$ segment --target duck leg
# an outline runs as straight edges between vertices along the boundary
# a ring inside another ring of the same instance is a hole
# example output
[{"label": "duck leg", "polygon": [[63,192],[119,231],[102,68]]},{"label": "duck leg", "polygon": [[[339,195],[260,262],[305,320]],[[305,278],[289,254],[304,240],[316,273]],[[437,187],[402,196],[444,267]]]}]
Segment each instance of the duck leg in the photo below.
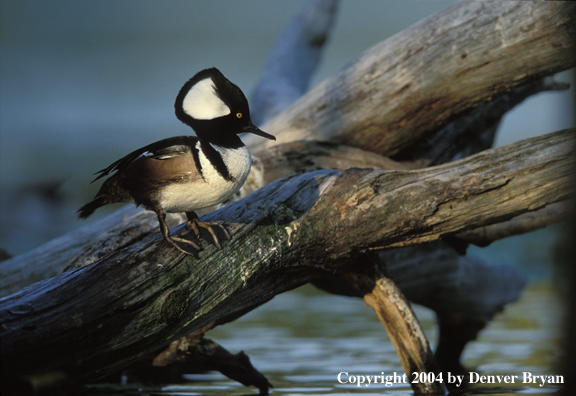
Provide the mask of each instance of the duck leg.
[{"label": "duck leg", "polygon": [[166,214],[161,210],[155,211],[157,215],[160,226],[161,232],[164,238],[167,242],[171,244],[178,250],[186,254],[192,255],[193,253],[189,252],[178,246],[177,242],[188,244],[193,246],[197,250],[202,250],[199,245],[198,245],[192,241],[175,236],[170,236],[170,232],[167,224],[165,220]]},{"label": "duck leg", "polygon": [[219,227],[224,233],[227,240],[232,239],[229,233],[223,225],[219,223],[215,222],[201,222],[195,212],[191,211],[186,213],[188,220],[186,224],[186,228],[192,228],[193,231],[197,238],[201,238],[200,235],[200,231],[198,227],[202,227],[208,231],[212,237],[215,245],[221,250],[221,246],[218,238],[212,227],[215,226]]}]

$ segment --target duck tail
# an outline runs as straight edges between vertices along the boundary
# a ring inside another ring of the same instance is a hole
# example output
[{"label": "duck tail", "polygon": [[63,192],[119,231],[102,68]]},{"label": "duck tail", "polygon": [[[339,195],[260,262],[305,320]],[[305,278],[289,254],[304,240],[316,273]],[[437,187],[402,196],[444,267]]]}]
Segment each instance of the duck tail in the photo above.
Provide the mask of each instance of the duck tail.
[{"label": "duck tail", "polygon": [[78,218],[82,219],[86,219],[88,217],[98,208],[107,204],[106,200],[102,197],[98,197],[93,200],[87,204],[81,207],[77,212]]}]

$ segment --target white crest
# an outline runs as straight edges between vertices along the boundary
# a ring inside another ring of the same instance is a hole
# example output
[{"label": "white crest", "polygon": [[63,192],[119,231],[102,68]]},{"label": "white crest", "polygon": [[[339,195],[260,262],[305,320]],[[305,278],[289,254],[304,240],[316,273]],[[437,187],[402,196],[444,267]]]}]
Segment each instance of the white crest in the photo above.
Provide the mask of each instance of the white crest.
[{"label": "white crest", "polygon": [[196,119],[208,120],[223,116],[230,114],[230,108],[216,95],[214,83],[211,78],[206,78],[195,84],[186,95],[183,101],[183,109],[185,113]]}]

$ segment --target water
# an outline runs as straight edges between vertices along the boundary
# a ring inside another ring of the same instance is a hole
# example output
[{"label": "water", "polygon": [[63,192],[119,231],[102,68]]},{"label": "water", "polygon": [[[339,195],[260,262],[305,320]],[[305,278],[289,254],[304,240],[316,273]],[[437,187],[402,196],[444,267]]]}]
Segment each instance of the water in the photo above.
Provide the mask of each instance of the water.
[{"label": "water", "polygon": [[[270,302],[234,322],[212,330],[205,336],[215,341],[232,353],[243,351],[248,354],[254,367],[264,374],[275,387],[270,391],[276,395],[295,395],[384,394],[397,396],[414,394],[408,383],[362,385],[339,383],[337,374],[345,372],[341,377],[342,383],[354,375],[403,375],[398,358],[382,326],[372,311],[359,299],[328,295],[310,286],[305,286],[294,291],[280,295]],[[520,301],[510,305],[466,348],[463,361],[466,367],[481,375],[518,375],[517,383],[508,385],[490,384],[476,384],[451,392],[468,395],[490,394],[494,395],[555,394],[560,390],[558,385],[523,384],[523,371],[535,375],[558,375],[556,366],[561,356],[558,349],[562,316],[562,304],[548,281],[540,284],[532,283],[525,291]],[[215,372],[201,374],[186,375],[183,383],[152,386],[141,384],[130,384],[123,386],[99,385],[89,387],[91,395],[234,395],[258,394],[254,387],[246,387]],[[417,305],[415,309],[432,346],[436,344],[437,334],[433,312]]]}]

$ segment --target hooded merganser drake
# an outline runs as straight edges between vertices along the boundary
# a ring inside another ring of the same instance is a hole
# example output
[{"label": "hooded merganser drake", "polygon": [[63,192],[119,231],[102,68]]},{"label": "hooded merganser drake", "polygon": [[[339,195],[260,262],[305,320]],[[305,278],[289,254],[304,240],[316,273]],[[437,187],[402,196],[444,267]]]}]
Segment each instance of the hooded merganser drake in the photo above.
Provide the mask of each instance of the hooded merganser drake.
[{"label": "hooded merganser drake", "polygon": [[156,213],[164,239],[183,253],[192,254],[179,246],[177,242],[191,245],[199,251],[199,246],[192,241],[176,236],[171,236],[165,218],[167,212],[174,213],[185,212],[188,219],[186,230],[178,235],[184,235],[191,227],[197,238],[201,238],[198,227],[208,229],[216,245],[221,248],[212,226],[218,225],[229,240],[230,236],[222,224],[201,222],[194,211],[223,202],[239,190],[246,180],[251,168],[251,155],[237,134],[249,132],[272,140],[276,138],[262,131],[252,124],[247,100],[243,92],[216,68],[210,68],[199,72],[182,87],[176,99],[175,110],[178,119],[195,130],[197,136],[181,136],[164,139],[136,150],[96,173],[98,177],[93,181],[117,171],[106,180],[93,200],[78,210],[78,218],[86,218],[103,205],[122,202],[132,202]]}]

